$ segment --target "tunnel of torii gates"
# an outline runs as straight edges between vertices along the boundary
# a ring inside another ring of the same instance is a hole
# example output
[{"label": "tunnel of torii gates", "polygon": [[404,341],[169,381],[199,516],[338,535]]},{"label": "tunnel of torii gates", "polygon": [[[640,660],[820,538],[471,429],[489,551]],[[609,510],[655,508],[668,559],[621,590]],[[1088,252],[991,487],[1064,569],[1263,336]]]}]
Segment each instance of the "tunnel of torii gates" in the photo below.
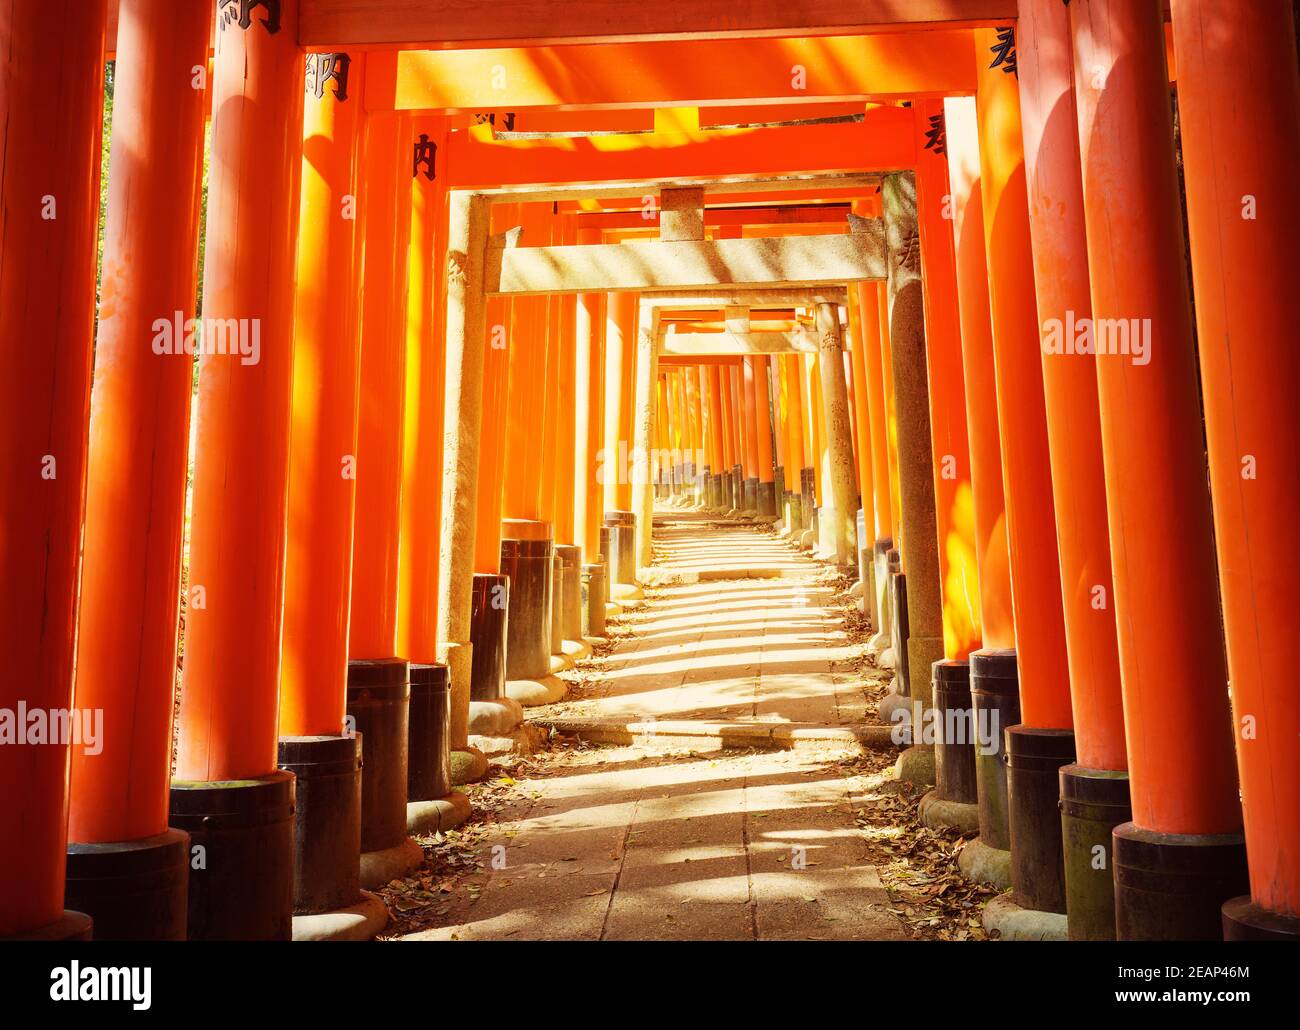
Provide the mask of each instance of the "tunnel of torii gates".
[{"label": "tunnel of torii gates", "polygon": [[[411,834],[456,824],[491,743],[521,732],[522,709],[562,694],[558,677],[645,582],[654,505],[751,514],[831,562],[855,566],[879,661],[896,672],[880,717],[913,716],[897,775],[925,784],[924,821],[979,833],[960,858],[965,875],[1005,886],[1023,910],[1065,914],[1073,939],[1295,938],[1300,921],[1300,687],[1293,656],[1300,583],[1296,417],[1300,359],[1290,315],[1300,223],[1300,103],[1292,0],[863,0],[826,4],[454,3],[449,0],[0,0],[0,654],[0,937],[241,938],[324,936],[320,921],[375,930],[375,886],[413,866]],[[106,62],[115,85],[98,296],[97,255]]]}]

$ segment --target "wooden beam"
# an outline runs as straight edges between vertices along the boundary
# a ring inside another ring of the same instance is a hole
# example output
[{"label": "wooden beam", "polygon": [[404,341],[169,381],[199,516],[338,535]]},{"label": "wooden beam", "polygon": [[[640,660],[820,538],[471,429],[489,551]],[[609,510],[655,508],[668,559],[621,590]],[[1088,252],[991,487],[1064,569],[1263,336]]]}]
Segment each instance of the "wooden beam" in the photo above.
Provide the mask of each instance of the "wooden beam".
[{"label": "wooden beam", "polygon": [[810,333],[795,331],[783,332],[660,333],[662,353],[682,357],[714,355],[774,354],[800,352],[816,353],[816,340]]},{"label": "wooden beam", "polygon": [[662,311],[716,310],[731,307],[744,307],[754,310],[781,310],[799,307],[812,307],[820,303],[829,303],[843,306],[847,304],[847,290],[844,286],[822,285],[816,287],[796,289],[739,289],[702,294],[696,293],[657,293],[645,302],[653,304]]},{"label": "wooden beam", "polygon": [[[832,231],[831,226],[844,226],[850,209],[849,204],[764,206],[730,208],[705,208],[704,221],[707,226],[735,225],[748,226],[771,225],[818,225],[826,227],[824,231]],[[643,209],[572,214],[579,229],[592,228],[604,230],[643,229],[653,232],[659,227],[659,211]]]},{"label": "wooden beam", "polygon": [[[976,62],[972,33],[966,30],[919,33],[894,32],[852,36],[624,43],[580,46],[454,50],[413,50],[372,55],[367,68],[365,98],[367,110],[480,111],[540,108],[601,109],[618,105],[665,106],[786,105],[788,111],[832,101],[874,101],[974,93]],[[711,113],[724,124],[738,124],[725,110]]]},{"label": "wooden beam", "polygon": [[657,360],[661,369],[666,366],[678,368],[692,366],[705,366],[714,365],[726,367],[736,366],[742,363],[743,359],[736,356],[706,355],[689,358],[684,358],[662,353]]},{"label": "wooden beam", "polygon": [[715,0],[673,0],[667,3],[647,3],[643,0],[496,0],[492,3],[467,3],[462,0],[299,0],[298,43],[308,49],[323,50],[361,46],[436,49],[478,46],[518,46],[655,40],[859,34],[883,30],[988,26],[1015,22],[1018,0],[800,0],[749,0],[742,4],[720,4]]},{"label": "wooden beam", "polygon": [[[761,177],[772,181],[765,189],[782,190],[856,187],[874,194],[881,174],[916,166],[916,137],[913,113],[906,108],[886,107],[868,111],[861,122],[606,137],[523,139],[493,139],[485,126],[449,133],[446,160],[450,189],[474,189],[490,195],[515,193],[520,186],[553,185],[547,200],[611,197],[639,197],[667,188],[703,185],[713,194],[723,184]],[[834,176],[861,175],[856,181]],[[573,190],[570,185],[602,188]]]},{"label": "wooden beam", "polygon": [[882,233],[747,239],[528,247],[489,247],[485,272],[485,293],[516,296],[589,292],[652,291],[703,291],[731,286],[790,288],[886,279],[887,273]]}]

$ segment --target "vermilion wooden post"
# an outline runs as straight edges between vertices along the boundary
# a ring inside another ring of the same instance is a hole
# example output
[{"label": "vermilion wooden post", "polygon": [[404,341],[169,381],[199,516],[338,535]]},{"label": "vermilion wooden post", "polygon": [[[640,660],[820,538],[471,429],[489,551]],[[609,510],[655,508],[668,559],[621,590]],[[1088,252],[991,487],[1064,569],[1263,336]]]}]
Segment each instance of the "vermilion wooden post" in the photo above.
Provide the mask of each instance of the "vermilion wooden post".
[{"label": "vermilion wooden post", "polygon": [[361,201],[365,211],[365,258],[362,273],[362,343],[357,458],[357,486],[349,656],[353,661],[397,657],[399,571],[407,349],[404,330],[410,231],[411,155],[410,117],[402,114],[372,113],[367,118]]},{"label": "vermilion wooden post", "polygon": [[[1001,443],[985,244],[979,134],[974,97],[945,100],[945,138],[953,203],[953,229],[972,486],[974,497],[975,543],[980,592],[980,630],[983,648],[971,654],[972,713],[992,729],[1019,721],[1019,696],[1016,678],[1015,637],[1004,494]],[[964,849],[959,861],[965,874],[1005,888],[1010,885],[1009,834],[1006,817],[1006,781],[1001,732],[994,739],[995,750],[979,749],[975,759],[976,789],[979,812],[979,837]]]},{"label": "vermilion wooden post", "polygon": [[777,512],[775,493],[772,425],[769,392],[770,379],[769,362],[766,355],[755,355],[753,359],[755,402],[756,455],[758,478],[756,505],[759,514],[774,516]]},{"label": "vermilion wooden post", "polygon": [[955,264],[951,227],[951,203],[942,102],[918,101],[913,108],[917,121],[917,216],[923,271],[927,362],[940,578],[942,593],[945,656],[949,661],[962,662],[980,645],[978,606],[978,574],[975,561],[973,503]]},{"label": "vermilion wooden post", "polygon": [[[499,417],[505,421],[503,501],[503,515],[511,519],[542,520],[541,493],[545,378],[549,304],[546,297],[525,297],[512,300],[511,309],[508,404],[505,411],[487,414],[485,422]],[[538,204],[521,205],[522,246],[543,246],[550,244],[550,210]]]},{"label": "vermilion wooden post", "polygon": [[1295,635],[1292,616],[1300,596],[1300,565],[1294,540],[1295,511],[1300,510],[1300,482],[1295,463],[1295,399],[1300,382],[1300,358],[1294,344],[1295,239],[1300,238],[1300,210],[1293,174],[1300,165],[1300,124],[1295,23],[1291,3],[1277,0],[1248,4],[1179,0],[1172,5],[1202,381],[1204,392],[1214,514],[1250,878],[1250,896],[1233,899],[1222,910],[1228,939],[1294,939],[1300,930],[1300,701],[1291,672]]},{"label": "vermilion wooden post", "polygon": [[[15,0],[0,8],[0,157],[0,502],[0,583],[0,636],[7,662],[0,703],[8,711],[65,711],[72,704],[78,577],[92,348],[106,8],[103,0]],[[85,914],[63,912],[69,742],[0,745],[0,937],[85,938],[91,925]]]},{"label": "vermilion wooden post", "polygon": [[[121,9],[114,94],[115,108],[96,370],[92,396],[76,688],[78,709],[101,712],[113,726],[132,725],[132,733],[108,732],[98,753],[72,748],[67,903],[92,915],[98,937],[116,939],[184,939],[189,857],[187,834],[167,828],[167,815],[193,355],[164,345],[184,340],[184,325],[194,314],[207,61],[212,9],[179,7],[154,0],[128,0]],[[149,902],[123,907],[122,893]]]},{"label": "vermilion wooden post", "polygon": [[[445,288],[447,203],[445,156],[440,168],[437,155],[446,153],[447,122],[445,116],[424,116],[408,121],[404,149],[413,159],[409,170],[410,218],[405,324],[405,373],[401,503],[398,566],[398,629],[396,653],[413,663],[428,665],[436,662],[439,525],[430,515],[440,510],[444,395]],[[452,737],[463,737],[463,727],[453,725]],[[431,143],[437,148],[431,155],[426,146]]]},{"label": "vermilion wooden post", "polygon": [[[292,375],[293,295],[305,64],[295,38],[298,4],[286,0],[275,18],[219,19],[212,82],[213,106],[202,313],[210,326],[238,326],[241,348],[226,354],[206,339],[199,367],[189,578],[179,740],[171,802],[171,823],[191,831],[195,844],[206,849],[206,868],[191,870],[189,924],[190,938],[287,938],[291,930],[293,777],[276,769]],[[220,797],[231,814],[216,833],[208,816]]]},{"label": "vermilion wooden post", "polygon": [[742,361],[738,360],[729,369],[731,408],[731,433],[733,488],[732,504],[734,509],[741,510],[745,509],[744,496],[744,482],[746,475],[744,464],[744,418],[742,396],[744,391]]},{"label": "vermilion wooden post", "polygon": [[983,212],[978,132],[974,98],[945,101],[945,134],[953,209],[952,225],[962,341],[962,355],[974,509],[976,557],[980,593],[979,626],[983,647],[996,650],[1015,648],[1015,630],[1010,581],[1010,567],[1006,527],[1000,433],[998,421]]},{"label": "vermilion wooden post", "polygon": [[854,416],[855,435],[854,439],[856,472],[863,522],[857,543],[860,555],[865,555],[866,565],[860,565],[864,594],[864,611],[871,612],[869,582],[872,573],[867,567],[871,562],[875,533],[874,528],[872,447],[868,401],[869,394],[866,372],[865,328],[856,286],[849,291],[848,317],[850,332],[851,358],[850,368],[852,387],[850,398]]},{"label": "vermilion wooden post", "polygon": [[725,393],[723,389],[722,368],[715,362],[709,366],[706,373],[709,385],[711,486],[709,503],[713,506],[726,506],[723,489],[726,471],[729,467],[726,460],[725,445]]},{"label": "vermilion wooden post", "polygon": [[692,501],[696,500],[698,478],[701,473],[699,458],[699,449],[702,436],[702,425],[698,370],[698,364],[692,364],[682,367],[684,412],[686,431],[684,445],[683,463],[687,479],[686,488],[687,495]]},{"label": "vermilion wooden post", "polygon": [[627,452],[630,446],[629,436],[624,433],[625,424],[630,426],[630,413],[624,418],[625,396],[624,382],[631,374],[631,358],[635,344],[637,299],[633,293],[615,293],[608,296],[606,329],[605,376],[604,493],[605,510],[627,510],[630,503],[630,484],[619,482],[628,478],[626,466],[631,464]]},{"label": "vermilion wooden post", "polygon": [[1004,31],[976,31],[977,95],[985,234],[1011,570],[1011,582],[1016,621],[1016,660],[1019,676],[1020,724],[1006,729],[1012,881],[1017,903],[1034,911],[1065,912],[1064,877],[1056,776],[1041,769],[1074,761],[1073,725],[1057,543],[1030,237],[1014,46]]},{"label": "vermilion wooden post", "polygon": [[759,468],[755,358],[746,355],[742,358],[741,375],[742,453],[745,478],[744,491],[744,510],[757,511],[758,484],[760,480]]},{"label": "vermilion wooden post", "polygon": [[1094,356],[1074,353],[1069,327],[1091,316],[1085,229],[1068,9],[1049,0],[1022,0],[1020,7],[1018,61],[1036,291],[1042,346],[1043,377],[1063,598],[1063,607],[1078,763],[1061,769],[1065,872],[1070,936],[1075,939],[1111,939],[1114,935],[1112,871],[1096,867],[1094,848],[1109,850],[1111,829],[1129,819],[1127,769],[1112,584]]},{"label": "vermilion wooden post", "polygon": [[[592,566],[599,562],[599,527],[603,520],[596,474],[598,453],[601,447],[605,313],[605,295],[597,293],[578,294],[575,320],[576,372],[574,399],[576,421],[575,436],[575,535],[583,550],[584,562]],[[601,241],[598,229],[579,228],[577,238],[578,244],[593,244]]]},{"label": "vermilion wooden post", "polygon": [[345,727],[357,449],[360,354],[360,277],[364,223],[360,193],[365,121],[362,100],[365,60],[362,54],[331,53],[309,55],[304,117],[302,177],[296,278],[294,366],[290,443],[288,518],[280,696],[280,767],[295,773],[299,785],[295,814],[295,915],[308,915],[355,906],[359,901],[361,739]]},{"label": "vermilion wooden post", "polygon": [[[360,345],[359,279],[363,209],[358,199],[364,138],[364,113],[359,95],[364,78],[364,55],[313,55],[312,83],[306,99],[295,309],[295,344],[280,709],[281,736],[338,735],[344,728],[357,452]],[[323,80],[317,97],[314,80],[325,71],[336,77]]]},{"label": "vermilion wooden post", "polygon": [[1213,541],[1174,150],[1163,25],[1159,5],[1080,0],[1071,10],[1093,322],[1120,661],[1134,820],[1114,830],[1116,926],[1118,938],[1201,939],[1221,933],[1220,904],[1246,885]]},{"label": "vermilion wooden post", "polygon": [[802,487],[805,464],[805,448],[803,430],[803,414],[800,389],[799,356],[795,354],[784,354],[777,359],[782,381],[783,404],[787,412],[786,419],[787,436],[786,455],[786,513],[792,537],[798,542],[808,520],[802,504]]}]

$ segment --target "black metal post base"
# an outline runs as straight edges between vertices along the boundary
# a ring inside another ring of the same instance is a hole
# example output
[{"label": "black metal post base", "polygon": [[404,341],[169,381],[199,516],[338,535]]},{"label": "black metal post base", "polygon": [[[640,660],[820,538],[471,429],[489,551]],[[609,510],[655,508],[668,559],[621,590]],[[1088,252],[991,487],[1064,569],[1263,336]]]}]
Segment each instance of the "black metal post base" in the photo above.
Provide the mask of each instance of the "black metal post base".
[{"label": "black metal post base", "polygon": [[408,724],[408,757],[407,802],[432,800],[445,797],[452,789],[450,766],[450,733],[451,705],[449,669],[442,663],[413,663],[410,667],[410,698]]},{"label": "black metal post base", "polygon": [[1207,941],[1223,939],[1223,903],[1247,892],[1248,880],[1244,837],[1240,834],[1200,835],[1165,834],[1141,828],[1129,821],[1113,830],[1116,932],[1117,940]]},{"label": "black metal post base", "polygon": [[1008,815],[1008,801],[1005,759],[1005,729],[1020,722],[1020,713],[1016,653],[1014,649],[983,649],[970,654],[972,707],[979,737],[991,745],[977,747],[975,759],[980,835],[985,844],[1000,851],[1009,851],[1011,846]]},{"label": "black metal post base", "polygon": [[1224,939],[1228,941],[1300,941],[1300,918],[1274,913],[1254,903],[1248,895],[1228,900],[1221,909]]},{"label": "black metal post base", "polygon": [[510,591],[510,580],[506,575],[474,573],[471,594],[471,622],[470,626],[471,658],[470,701],[497,701],[505,695],[507,622]]},{"label": "black metal post base", "polygon": [[936,796],[942,799],[967,804],[977,804],[975,761],[977,730],[972,714],[969,661],[945,659],[934,663],[932,669],[935,711],[940,730],[936,744]]},{"label": "black metal post base", "polygon": [[336,910],[356,904],[360,896],[359,863],[361,832],[363,742],[359,734],[344,736],[282,736],[278,743],[278,767],[294,775],[296,782],[293,844],[294,858],[293,914],[306,915]]},{"label": "black metal post base", "polygon": [[190,854],[190,836],[181,830],[169,828],[162,833],[134,840],[92,843],[69,843],[67,850],[67,871],[65,903],[93,919],[93,939],[125,941],[186,940]]},{"label": "black metal post base", "polygon": [[398,658],[354,660],[348,662],[347,712],[353,728],[363,739],[362,805],[361,812],[361,852],[381,851],[395,846],[406,840],[406,818],[408,766],[410,681],[408,662]]},{"label": "black metal post base", "polygon": [[1069,939],[1074,940],[1111,940],[1115,939],[1114,879],[1112,865],[1112,832],[1116,826],[1131,819],[1128,772],[1090,769],[1074,764],[1062,766],[1059,773],[1061,820]]},{"label": "black metal post base", "polygon": [[1040,728],[1017,725],[1006,729],[1009,832],[1011,837],[1012,879],[1016,902],[1025,909],[1063,914],[1067,911],[1060,809],[1059,769],[1075,760],[1074,732],[1068,729]]},{"label": "black metal post base", "polygon": [[294,847],[295,776],[281,769],[255,779],[220,781],[172,781],[168,824],[188,833],[191,837],[187,929],[189,940],[290,940],[292,935]]}]

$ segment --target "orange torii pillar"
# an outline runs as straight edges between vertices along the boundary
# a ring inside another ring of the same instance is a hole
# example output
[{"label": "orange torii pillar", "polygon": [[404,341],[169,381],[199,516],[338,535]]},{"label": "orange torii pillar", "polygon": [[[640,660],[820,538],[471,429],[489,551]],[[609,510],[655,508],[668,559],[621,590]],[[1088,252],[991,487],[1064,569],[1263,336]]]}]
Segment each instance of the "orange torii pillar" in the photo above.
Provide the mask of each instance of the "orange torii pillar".
[{"label": "orange torii pillar", "polygon": [[420,861],[416,848],[407,836],[407,794],[411,681],[407,655],[398,650],[405,431],[406,417],[419,417],[415,408],[418,398],[407,393],[408,348],[405,329],[411,224],[412,116],[386,112],[368,114],[361,198],[364,222],[364,258],[362,276],[360,395],[357,448],[357,477],[347,707],[350,727],[362,736],[362,887],[379,886],[395,875],[388,863],[408,868]]},{"label": "orange torii pillar", "polygon": [[789,354],[777,354],[772,361],[772,389],[776,401],[777,431],[780,435],[780,480],[777,484],[776,504],[777,512],[781,517],[781,536],[787,536],[798,530],[798,520],[791,501],[790,484],[796,476],[794,469],[803,467],[803,444],[796,451],[792,445],[794,431],[792,421],[794,416],[790,395]]},{"label": "orange torii pillar", "polygon": [[1042,367],[1057,528],[1064,618],[1078,761],[1060,769],[1060,798],[1069,936],[1073,939],[1114,939],[1113,878],[1109,862],[1096,862],[1097,854],[1109,855],[1111,830],[1130,818],[1124,726],[1112,592],[1111,562],[1094,356],[1076,351],[1071,325],[1090,318],[1091,308],[1072,66],[1069,11],[1054,0],[1021,0],[1018,29],[1019,83],[1038,313],[1042,338]]},{"label": "orange torii pillar", "polygon": [[[448,125],[445,116],[419,116],[408,122],[404,157],[409,156],[410,222],[405,323],[405,392],[402,461],[401,525],[399,537],[397,652],[410,662],[410,700],[408,710],[407,829],[414,834],[449,828],[469,814],[466,796],[453,792],[452,754],[456,752],[456,770],[472,764],[476,757],[468,749],[469,733],[501,735],[518,724],[519,711],[493,697],[477,703],[473,700],[473,664],[469,682],[452,683],[448,667],[438,660],[437,610],[440,540],[440,524],[433,514],[441,510],[444,405],[447,206],[446,162],[438,159],[446,145]],[[496,644],[497,669],[502,671],[503,610],[492,610],[497,613],[497,635],[472,652],[471,661],[492,661]]]},{"label": "orange torii pillar", "polygon": [[[584,640],[585,633],[582,601],[583,551],[575,515],[575,483],[580,479],[574,463],[577,417],[575,406],[577,365],[577,295],[569,294],[555,298],[559,307],[558,344],[558,372],[552,388],[556,394],[557,418],[554,499],[554,522],[558,541],[556,549],[562,564],[563,587],[557,618],[560,626],[562,653],[571,661],[588,657],[591,652]],[[564,243],[571,245],[577,242],[577,228],[570,219],[564,223],[561,237]]]},{"label": "orange torii pillar", "polygon": [[[0,632],[6,663],[0,705],[6,715],[0,734],[0,938],[87,939],[92,925],[85,913],[64,910],[69,746],[94,749],[103,739],[103,721],[91,712],[78,713],[68,724],[81,734],[77,739],[50,739],[51,718],[72,709],[77,595],[95,307],[96,244],[106,15],[104,0],[19,0],[5,4],[0,20],[0,125],[0,268],[0,520],[4,543],[0,550]],[[154,806],[155,833],[166,828],[166,813]],[[150,357],[153,362],[185,364],[183,357]]]},{"label": "orange torii pillar", "polygon": [[806,443],[805,462],[804,505],[808,509],[809,533],[806,537],[807,546],[812,547],[818,540],[820,494],[819,483],[821,456],[821,418],[818,355],[805,353],[801,357],[801,385],[804,401],[803,407]]},{"label": "orange torii pillar", "polygon": [[1114,830],[1115,916],[1118,939],[1207,939],[1221,934],[1220,904],[1246,889],[1244,846],[1235,772],[1210,504],[1204,456],[1160,6],[1081,0],[1071,12],[1092,306],[1091,346],[1096,358],[1115,595],[1133,819]]},{"label": "orange torii pillar", "polygon": [[781,505],[784,526],[781,534],[796,539],[803,532],[803,516],[800,491],[794,488],[802,477],[804,451],[802,428],[802,415],[796,371],[798,356],[794,354],[777,355],[774,363],[779,377],[780,398],[786,436],[784,445],[785,475]]},{"label": "orange torii pillar", "polygon": [[[1002,761],[1001,733],[992,720],[1015,722],[1019,705],[1015,666],[1015,637],[1005,512],[1001,446],[984,230],[979,141],[975,98],[946,99],[944,129],[952,204],[952,227],[962,339],[962,352],[979,592],[979,627],[983,647],[970,655],[972,670],[972,715],[978,739],[975,764],[980,835],[963,850],[958,863],[966,875],[1005,889],[1010,885],[1010,844],[1007,818],[1005,766]],[[977,682],[973,674],[977,666],[982,672]]]},{"label": "orange torii pillar", "polygon": [[732,509],[737,512],[744,511],[744,487],[746,475],[744,464],[745,446],[743,393],[744,387],[743,358],[731,366],[728,373],[731,405],[732,490],[731,503]]},{"label": "orange torii pillar", "polygon": [[[552,670],[559,671],[570,666],[563,654],[562,613],[564,604],[565,564],[560,551],[561,533],[557,517],[557,478],[559,431],[561,400],[558,392],[561,369],[561,299],[557,294],[544,297],[546,305],[546,328],[543,351],[543,369],[537,385],[541,392],[540,461],[538,473],[538,518],[551,526],[552,540],[552,561],[551,594],[547,627]],[[562,244],[561,225],[554,216],[548,219],[548,230],[552,244]]]},{"label": "orange torii pillar", "polygon": [[117,69],[102,292],[87,462],[85,545],[78,626],[76,704],[80,712],[100,712],[113,731],[103,735],[99,748],[72,747],[66,904],[91,916],[98,939],[186,939],[189,835],[166,826],[193,357],[182,345],[194,305],[206,89],[195,88],[195,69],[205,69],[213,9],[154,0],[127,0],[117,42]]},{"label": "orange torii pillar", "polygon": [[897,674],[893,694],[911,697],[916,709],[887,713],[891,721],[911,728],[911,745],[898,759],[898,778],[918,783],[934,783],[934,752],[919,723],[933,705],[929,681],[931,666],[944,658],[941,590],[938,557],[925,328],[915,173],[897,173],[884,177],[882,193],[882,209],[889,254],[889,312],[892,370],[899,410],[898,439],[899,488],[902,500],[902,536],[900,554],[905,590],[895,597],[897,612],[893,636]]},{"label": "orange torii pillar", "polygon": [[1293,674],[1294,613],[1300,593],[1300,569],[1294,539],[1295,514],[1300,508],[1300,481],[1295,466],[1294,413],[1300,366],[1293,340],[1294,247],[1300,228],[1294,173],[1300,165],[1300,113],[1295,26],[1291,4],[1277,0],[1242,5],[1200,0],[1176,0],[1172,6],[1202,378],[1205,395],[1211,479],[1251,890],[1223,905],[1223,928],[1227,939],[1295,939],[1300,931],[1300,705]]},{"label": "orange torii pillar", "polygon": [[730,508],[730,483],[731,475],[729,416],[729,379],[725,361],[720,360],[710,366],[712,402],[714,413],[714,475],[716,487],[713,503],[721,512]]},{"label": "orange torii pillar", "polygon": [[669,447],[668,414],[668,378],[665,371],[657,376],[657,413],[655,427],[657,452],[656,459],[658,496],[667,498],[671,491],[671,483],[666,454]]},{"label": "orange torii pillar", "polygon": [[850,395],[855,427],[855,468],[859,494],[856,530],[857,540],[858,581],[852,589],[858,599],[859,610],[872,616],[872,593],[870,585],[874,578],[872,566],[872,547],[874,532],[872,459],[863,320],[858,295],[860,286],[869,285],[874,289],[874,283],[856,284],[848,290],[847,312],[852,352],[850,369],[852,390]]},{"label": "orange torii pillar", "polygon": [[[872,516],[866,532],[871,550],[871,580],[866,586],[872,593],[871,609],[874,632],[867,645],[883,661],[892,649],[892,606],[888,555],[893,546],[894,489],[891,467],[886,398],[886,380],[888,376],[887,345],[882,328],[881,283],[863,282],[854,286],[863,335],[866,408],[866,436],[871,452],[871,483],[861,485],[864,501],[869,492],[872,499]],[[853,209],[857,215],[879,215],[879,203],[854,202]]]},{"label": "orange torii pillar", "polygon": [[751,356],[743,356],[741,366],[741,397],[743,462],[744,470],[743,495],[743,510],[755,514],[758,509],[758,490],[760,481],[759,458],[759,447],[755,358]]},{"label": "orange torii pillar", "polygon": [[[1163,28],[1157,11],[1091,1],[1072,14],[1089,261],[1109,522],[1117,547],[1112,557],[1134,820],[1115,829],[1116,931],[1120,939],[1207,937],[1220,931],[1219,904],[1246,887],[1225,683],[1227,678],[1220,620],[1197,391],[1170,118]],[[1173,863],[1181,870],[1176,879],[1160,874]]]},{"label": "orange torii pillar", "polygon": [[706,448],[708,456],[708,476],[706,503],[711,508],[718,509],[722,503],[722,477],[721,470],[723,466],[722,445],[720,370],[715,360],[701,370],[705,396],[705,406]]},{"label": "orange torii pillar", "polygon": [[[583,631],[588,638],[604,637],[608,563],[600,548],[600,528],[604,517],[597,457],[601,450],[603,398],[603,376],[606,316],[606,295],[601,293],[578,294],[575,316],[575,382],[573,394],[575,421],[574,450],[574,508],[575,542],[582,547]],[[595,229],[579,229],[576,242],[584,244],[600,243],[600,231]]]},{"label": "orange torii pillar", "polygon": [[[504,468],[500,570],[510,581],[507,621],[506,695],[526,707],[555,701],[564,692],[564,683],[553,675],[551,626],[555,581],[553,526],[542,507],[542,471],[554,463],[546,459],[546,380],[551,310],[550,297],[534,296],[514,299],[510,304],[511,314],[507,403],[504,409],[485,414],[485,421],[504,421]],[[552,213],[550,205],[535,202],[521,205],[522,246],[546,246],[552,242]]]},{"label": "orange torii pillar", "polygon": [[[986,925],[1001,926],[1002,918],[1017,918],[1016,908],[1061,915],[1047,923],[1053,933],[1065,934],[1065,901],[1058,770],[1075,758],[1067,658],[1038,323],[1013,38],[1008,30],[976,30],[977,100],[984,219],[1013,599],[1016,625],[1016,665],[1019,676],[1019,714],[1004,710],[998,732],[1005,746],[1013,896],[985,912]],[[973,665],[972,678],[985,682],[988,663],[983,656]]]},{"label": "orange torii pillar", "polygon": [[812,510],[806,502],[805,489],[808,477],[811,443],[808,437],[807,418],[807,396],[804,388],[803,359],[802,354],[792,353],[783,356],[788,382],[790,405],[791,451],[793,468],[788,489],[791,495],[792,514],[797,514],[792,526],[792,539],[798,542],[805,531],[811,528]]},{"label": "orange torii pillar", "polygon": [[[928,100],[914,103],[917,146],[917,222],[921,247],[935,518],[944,656],[930,668],[934,704],[935,790],[929,802],[922,800],[921,817],[926,824],[972,831],[978,828],[974,727],[970,719],[970,653],[981,646],[972,485],[953,238],[949,223],[952,211],[942,101]],[[913,687],[926,695],[925,670],[917,669]]]},{"label": "orange torii pillar", "polygon": [[721,481],[719,507],[725,510],[733,508],[734,479],[733,474],[733,440],[732,425],[733,421],[730,366],[726,364],[715,366],[719,411],[720,409],[720,451],[719,466],[721,470]]},{"label": "orange torii pillar", "polygon": [[605,397],[605,439],[600,471],[604,485],[605,509],[603,525],[610,530],[608,585],[610,599],[614,601],[637,600],[641,595],[636,585],[635,534],[636,517],[631,508],[631,449],[632,399],[629,388],[634,380],[638,314],[638,296],[634,293],[619,292],[610,295],[607,303]]},{"label": "orange torii pillar", "polygon": [[779,521],[784,519],[785,509],[784,497],[785,491],[785,472],[788,443],[788,411],[783,394],[781,372],[782,364],[781,355],[774,355],[768,363],[767,380],[771,398],[771,408],[773,419],[774,479],[774,509]]},{"label": "orange torii pillar", "polygon": [[381,903],[359,892],[362,739],[345,727],[357,452],[360,327],[359,279],[364,225],[358,205],[365,119],[361,99],[365,62],[362,54],[309,54],[307,64],[296,290],[294,301],[294,359],[279,716],[279,765],[296,776],[294,900],[295,926],[303,935],[313,931],[312,915],[361,905],[367,925],[383,925],[388,916]]},{"label": "orange torii pillar", "polygon": [[216,34],[203,298],[205,324],[239,327],[237,348],[227,334],[224,349],[206,343],[200,360],[184,659],[179,716],[179,742],[170,802],[170,822],[190,831],[198,858],[191,863],[188,935],[193,939],[288,939],[292,932],[294,775],[276,769],[292,375],[293,293],[302,139],[304,60],[293,35],[298,3],[282,3],[279,24],[253,17],[246,23],[222,21]]},{"label": "orange torii pillar", "polygon": [[699,491],[701,474],[702,408],[700,395],[699,366],[694,363],[683,367],[685,415],[687,424],[687,437],[684,462],[688,499],[694,504],[700,503]]},{"label": "orange torii pillar", "polygon": [[[500,705],[511,707],[505,695],[507,618],[511,580],[500,571],[504,466],[507,425],[500,414],[482,421],[476,486],[475,549],[471,591],[469,637],[471,651],[468,683],[469,713]],[[486,339],[484,349],[482,399],[486,410],[498,413],[507,411],[510,340],[509,331],[512,302],[502,297],[488,298],[485,308]],[[452,740],[451,771],[453,783],[469,782],[480,763],[473,751]],[[518,204],[494,204],[489,215],[492,230],[501,234],[518,225],[520,209]],[[437,277],[444,309],[446,292],[441,276]],[[444,386],[444,430],[446,419],[446,391]]]},{"label": "orange torii pillar", "polygon": [[766,355],[755,355],[752,359],[754,375],[753,382],[755,398],[756,457],[758,473],[758,482],[756,488],[756,511],[763,516],[774,516],[778,514],[776,495],[774,446],[771,412],[769,359]]},{"label": "orange torii pillar", "polygon": [[680,500],[686,494],[687,474],[686,465],[689,448],[689,423],[686,412],[685,368],[677,367],[669,375],[670,420],[673,427],[670,447],[673,459],[674,495]]}]

